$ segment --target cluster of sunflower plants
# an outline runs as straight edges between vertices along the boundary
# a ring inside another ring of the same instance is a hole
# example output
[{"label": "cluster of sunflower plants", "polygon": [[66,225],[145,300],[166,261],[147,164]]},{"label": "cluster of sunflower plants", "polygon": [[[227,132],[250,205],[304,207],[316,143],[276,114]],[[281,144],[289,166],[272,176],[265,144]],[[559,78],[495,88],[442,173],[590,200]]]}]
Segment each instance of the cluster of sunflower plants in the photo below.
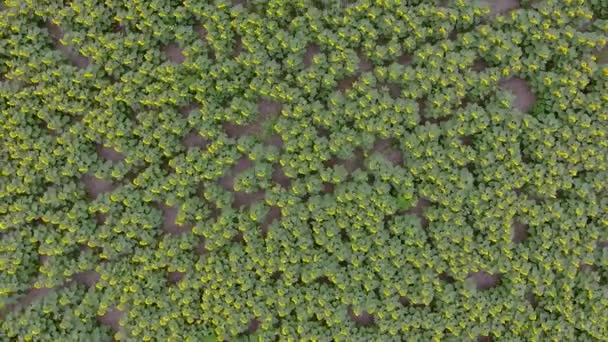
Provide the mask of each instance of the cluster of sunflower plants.
[{"label": "cluster of sunflower plants", "polygon": [[399,341],[403,336],[430,341],[461,341],[484,336],[502,340],[602,340],[607,338],[608,216],[608,68],[605,55],[608,36],[608,7],[604,1],[567,0],[521,1],[520,7],[498,13],[486,2],[378,0],[338,1],[288,0],[206,1],[50,1],[5,0],[0,8],[0,330],[12,340],[222,341],[227,340],[340,341],[344,340]]}]

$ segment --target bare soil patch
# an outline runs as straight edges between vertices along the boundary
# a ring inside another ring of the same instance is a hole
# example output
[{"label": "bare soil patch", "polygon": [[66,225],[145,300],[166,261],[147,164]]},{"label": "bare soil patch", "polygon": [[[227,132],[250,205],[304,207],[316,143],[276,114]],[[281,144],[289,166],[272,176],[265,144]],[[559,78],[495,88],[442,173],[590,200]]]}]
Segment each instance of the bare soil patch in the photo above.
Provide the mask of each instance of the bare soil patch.
[{"label": "bare soil patch", "polygon": [[346,159],[342,159],[335,157],[333,157],[323,163],[328,167],[332,167],[336,165],[341,165],[350,173],[358,169],[365,169],[365,162],[364,164],[365,158],[362,149],[356,149],[353,154],[354,154],[352,158]]},{"label": "bare soil patch", "polygon": [[580,263],[578,268],[579,270],[579,272],[587,273],[595,271],[597,271],[598,267],[592,264],[590,264]]},{"label": "bare soil patch", "polygon": [[100,274],[98,272],[94,271],[83,271],[85,272],[80,272],[73,275],[72,278],[76,283],[82,284],[88,287],[92,287],[98,282],[100,278]]},{"label": "bare soil patch", "polygon": [[304,54],[303,58],[303,62],[304,66],[308,67],[312,65],[313,63],[313,59],[314,55],[320,52],[320,47],[316,44],[312,44],[308,45]]},{"label": "bare soil patch", "polygon": [[445,272],[444,272],[440,274],[439,273],[438,278],[442,281],[451,284],[456,282],[456,280],[450,275]]},{"label": "bare soil patch", "polygon": [[410,208],[407,212],[414,215],[418,216],[421,222],[422,227],[424,228],[428,228],[429,224],[429,220],[424,216],[424,210],[430,206],[431,202],[427,199],[423,198],[419,198],[414,207]]},{"label": "bare soil patch", "polygon": [[41,289],[32,288],[23,296],[17,300],[17,302],[9,304],[5,306],[0,308],[0,322],[6,314],[22,308],[28,306],[34,302],[42,298],[51,292],[55,290],[54,288],[39,288]]},{"label": "bare soil patch", "polygon": [[208,31],[204,28],[202,24],[198,23],[199,24],[194,25],[194,30],[200,38],[204,40],[206,43],[207,39]]},{"label": "bare soil patch", "polygon": [[185,117],[187,117],[192,111],[196,111],[200,109],[201,107],[201,105],[197,102],[191,102],[186,105],[180,108],[179,109],[179,113]]},{"label": "bare soil patch", "polygon": [[404,53],[397,59],[397,63],[403,65],[407,65],[411,64],[413,59],[411,55],[406,53]]},{"label": "bare soil patch", "polygon": [[500,86],[504,89],[509,91],[514,94],[515,98],[514,104],[513,104],[515,108],[523,112],[526,112],[532,108],[536,100],[536,97],[531,90],[526,81],[520,78],[516,77],[511,78],[507,79],[500,82]]},{"label": "bare soil patch", "polygon": [[175,272],[168,272],[167,275],[167,281],[172,284],[175,284],[179,282],[184,277],[186,273],[177,271]]},{"label": "bare soil patch", "polygon": [[242,136],[255,135],[259,133],[261,128],[259,122],[255,121],[254,123],[244,125],[240,125],[230,122],[226,122],[222,123],[222,127],[224,131],[229,138],[237,139]]},{"label": "bare soil patch", "polygon": [[484,271],[480,271],[469,274],[469,276],[475,283],[478,289],[484,291],[492,288],[497,286],[500,282],[500,275],[496,275],[490,274]]},{"label": "bare soil patch", "polygon": [[197,131],[193,130],[185,136],[182,140],[182,144],[188,148],[198,147],[202,149],[205,149],[209,143],[206,139],[199,135]]},{"label": "bare soil patch", "polygon": [[84,184],[85,188],[91,199],[97,199],[98,195],[103,193],[110,192],[117,188],[114,184],[105,180],[100,179],[88,174],[86,174],[81,177],[81,182]]},{"label": "bare soil patch", "polygon": [[210,252],[206,249],[205,244],[205,239],[199,236],[200,240],[199,242],[194,249],[194,253],[197,255],[201,256],[205,255]]},{"label": "bare soil patch", "polygon": [[608,45],[601,50],[599,52],[596,57],[596,62],[601,65],[608,64]]},{"label": "bare soil patch", "polygon": [[90,62],[89,58],[82,55],[73,49],[67,46],[62,44],[60,41],[64,36],[62,29],[57,25],[53,23],[49,20],[46,24],[46,27],[53,42],[54,47],[58,50],[64,54],[64,55],[72,64],[78,68],[83,69],[89,66]]},{"label": "bare soil patch", "polygon": [[488,66],[487,62],[483,59],[482,58],[478,58],[473,62],[472,69],[472,70],[476,72],[480,72],[486,69]]},{"label": "bare soil patch", "polygon": [[280,135],[276,134],[272,134],[271,136],[267,138],[264,142],[268,145],[276,146],[277,148],[282,149],[284,145],[284,143]]},{"label": "bare soil patch", "polygon": [[282,216],[280,208],[276,206],[272,206],[264,219],[264,220],[261,225],[262,233],[263,236],[266,236],[267,233],[270,225],[274,222],[280,220]]},{"label": "bare soil patch", "polygon": [[272,175],[272,179],[273,183],[275,183],[279,184],[284,188],[289,188],[289,187],[291,183],[291,178],[287,177],[280,166],[276,165],[275,166]]},{"label": "bare soil patch", "polygon": [[258,329],[261,323],[257,318],[254,318],[249,321],[246,331],[243,333],[246,335],[255,333]]},{"label": "bare soil patch", "polygon": [[359,315],[358,316],[354,314],[353,310],[349,308],[349,315],[350,317],[357,325],[367,327],[371,326],[375,324],[375,316],[364,311]]},{"label": "bare soil patch", "polygon": [[45,296],[55,289],[53,288],[49,288],[43,287],[43,288],[36,289],[38,288],[32,288],[24,297],[20,299],[18,305],[23,307],[27,306],[31,304],[35,301]]},{"label": "bare soil patch", "polygon": [[525,294],[524,299],[529,303],[532,308],[534,308],[538,307],[539,302],[539,298],[532,292],[529,292]]},{"label": "bare soil patch", "polygon": [[386,159],[390,161],[395,165],[399,166],[403,166],[404,161],[403,154],[399,149],[394,146],[398,146],[398,142],[393,139],[389,138],[387,139],[379,139],[374,142],[373,151],[382,154]]},{"label": "bare soil patch", "polygon": [[[267,120],[280,114],[282,107],[282,103],[267,99],[262,99],[257,103],[258,115],[252,123],[241,125],[231,122],[224,122],[222,125],[224,132],[231,138],[237,139],[242,136],[256,136],[261,139],[268,138],[264,136],[267,132],[264,128],[264,124]],[[282,140],[281,145],[282,147]]]},{"label": "bare soil patch", "polygon": [[177,43],[172,42],[168,44],[161,47],[161,51],[165,54],[170,61],[177,64],[181,64],[185,61],[185,57],[181,49]]},{"label": "bare soil patch", "polygon": [[324,182],[323,185],[323,193],[328,194],[333,194],[334,190],[335,190],[335,186],[331,183]]},{"label": "bare soil patch", "polygon": [[474,141],[473,142],[473,137],[469,135],[465,135],[460,137],[461,144],[465,146],[472,146]]},{"label": "bare soil patch", "polygon": [[234,209],[238,209],[249,206],[254,203],[259,201],[263,201],[265,197],[265,191],[258,191],[249,193],[243,192],[234,192],[234,198],[232,206]]},{"label": "bare soil patch", "polygon": [[95,213],[95,218],[97,225],[102,225],[106,222],[107,218],[107,215],[103,213],[100,212],[96,212],[98,213]]},{"label": "bare soil patch", "polygon": [[101,144],[97,144],[96,147],[97,154],[103,158],[103,159],[114,162],[119,162],[123,161],[126,157],[123,153],[116,151],[114,148],[105,146]]},{"label": "bare soil patch", "polygon": [[526,238],[527,240],[528,234],[527,230],[529,226],[525,224],[515,220],[512,225],[511,227],[512,237],[512,242],[517,244],[523,242]]},{"label": "bare soil patch", "polygon": [[187,232],[191,230],[192,226],[188,224],[182,225],[177,224],[176,220],[178,212],[178,208],[174,207],[169,207],[162,202],[159,206],[162,211],[163,217],[163,222],[162,229],[166,232],[170,234],[179,234]]},{"label": "bare soil patch", "polygon": [[352,89],[354,83],[358,78],[358,76],[349,76],[337,82],[337,86],[338,90],[345,92],[350,89]]},{"label": "bare soil patch", "polygon": [[232,57],[238,57],[244,49],[244,46],[242,41],[242,37],[238,36],[236,38],[234,49],[232,55]]},{"label": "bare soil patch", "polygon": [[520,7],[520,1],[518,0],[490,0],[490,7],[492,12],[490,13],[497,15],[503,14],[516,9]]},{"label": "bare soil patch", "polygon": [[112,25],[112,28],[113,32],[118,33],[123,33],[125,32],[125,28],[119,23],[121,22],[115,21],[114,21]]},{"label": "bare soil patch", "polygon": [[401,95],[401,88],[398,84],[394,83],[388,83],[386,86],[391,97],[391,98],[396,99],[400,97]]},{"label": "bare soil patch", "polygon": [[263,99],[258,102],[258,110],[260,115],[265,118],[269,116],[272,116],[280,114],[282,107],[281,103],[271,100],[267,99]]},{"label": "bare soil patch", "polygon": [[233,184],[234,186],[234,178],[240,173],[253,166],[253,162],[246,157],[242,157],[236,161],[232,166],[218,181],[221,186],[225,189],[230,191],[234,191]]},{"label": "bare soil patch", "polygon": [[360,72],[364,72],[371,71],[374,67],[373,63],[363,54],[361,53],[358,54],[359,58],[359,65],[358,63],[359,70]]},{"label": "bare soil patch", "polygon": [[111,327],[114,332],[118,332],[120,328],[119,322],[122,317],[125,313],[115,308],[109,308],[106,313],[102,316],[99,316],[98,319],[99,323]]}]

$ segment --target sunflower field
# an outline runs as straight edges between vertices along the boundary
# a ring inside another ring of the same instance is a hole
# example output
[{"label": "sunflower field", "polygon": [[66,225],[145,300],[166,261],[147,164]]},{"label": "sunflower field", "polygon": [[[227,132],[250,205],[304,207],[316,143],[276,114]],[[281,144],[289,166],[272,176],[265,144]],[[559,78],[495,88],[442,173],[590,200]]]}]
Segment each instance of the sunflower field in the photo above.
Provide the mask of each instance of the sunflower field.
[{"label": "sunflower field", "polygon": [[608,329],[608,0],[0,0],[0,341],[607,341]]}]

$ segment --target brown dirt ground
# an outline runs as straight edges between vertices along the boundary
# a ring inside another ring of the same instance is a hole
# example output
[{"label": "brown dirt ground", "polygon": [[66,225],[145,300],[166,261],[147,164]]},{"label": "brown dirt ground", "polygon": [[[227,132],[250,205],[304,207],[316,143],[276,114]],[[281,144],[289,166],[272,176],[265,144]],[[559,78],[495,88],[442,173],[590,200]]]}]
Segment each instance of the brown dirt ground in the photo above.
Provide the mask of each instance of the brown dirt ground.
[{"label": "brown dirt ground", "polygon": [[473,144],[473,137],[469,135],[464,136],[460,137],[461,143],[462,145],[467,146],[472,146]]},{"label": "brown dirt ground", "polygon": [[303,62],[304,66],[308,67],[312,65],[314,55],[320,52],[320,50],[319,46],[313,43],[313,44],[308,45],[304,54],[303,58]]},{"label": "brown dirt ground", "polygon": [[88,67],[90,63],[89,59],[68,46],[61,44],[59,40],[63,38],[64,35],[62,30],[59,26],[47,20],[46,27],[56,49],[63,53],[66,58],[76,67],[82,69]]},{"label": "brown dirt ground", "polygon": [[481,58],[477,58],[473,63],[472,70],[476,72],[480,72],[486,69],[488,66],[487,62],[483,59]]},{"label": "brown dirt ground", "polygon": [[168,272],[167,275],[167,281],[172,284],[178,283],[184,277],[186,273],[177,271],[175,272]]},{"label": "brown dirt ground", "polygon": [[41,288],[39,289],[33,288],[26,294],[27,295],[20,300],[19,301],[19,305],[22,306],[27,306],[34,302],[35,301],[45,296],[55,289],[51,288]]},{"label": "brown dirt ground", "polygon": [[94,271],[83,271],[85,272],[80,272],[73,275],[72,278],[76,283],[82,284],[88,287],[92,287],[93,286],[97,283],[100,278],[100,274],[98,272]]},{"label": "brown dirt ground", "polygon": [[246,206],[248,206],[257,201],[263,200],[265,196],[265,191],[258,191],[250,193],[234,191],[234,180],[237,175],[247,169],[253,166],[253,162],[246,157],[241,157],[217,182],[225,189],[233,192],[234,197],[232,207],[236,209]]},{"label": "brown dirt ground", "polygon": [[606,45],[603,49],[599,51],[596,57],[597,57],[596,63],[601,64],[601,65],[608,64],[608,45]]},{"label": "brown dirt ground", "polygon": [[523,242],[526,238],[527,240],[528,234],[527,230],[529,226],[518,221],[514,221],[511,228],[512,236],[512,242],[517,244]]},{"label": "brown dirt ground", "polygon": [[248,324],[245,334],[251,334],[255,333],[258,329],[261,323],[257,318],[252,318]]},{"label": "brown dirt ground", "polygon": [[85,188],[91,199],[95,199],[100,194],[113,191],[117,186],[107,181],[100,179],[88,174],[86,174],[81,177],[81,182],[84,184]]},{"label": "brown dirt ground", "polygon": [[253,162],[246,157],[242,157],[236,161],[234,165],[218,180],[218,183],[225,189],[230,191],[234,191],[233,185],[235,176],[249,168],[253,166]]},{"label": "brown dirt ground", "polygon": [[182,64],[185,60],[186,59],[181,49],[177,43],[172,42],[162,47],[161,50],[167,57],[171,62],[178,64]]},{"label": "brown dirt ground", "polygon": [[121,311],[115,308],[111,308],[107,310],[107,311],[103,316],[99,316],[98,319],[99,323],[111,327],[114,332],[115,332],[119,331],[120,327],[119,322],[124,313],[124,312]]},{"label": "brown dirt ground", "polygon": [[95,221],[96,221],[98,225],[102,225],[102,224],[106,223],[107,216],[105,214],[101,213],[95,213]]},{"label": "brown dirt ground", "polygon": [[265,191],[257,191],[252,193],[240,192],[234,192],[234,198],[232,206],[233,208],[238,209],[243,207],[247,207],[254,203],[259,201],[263,201],[265,197]]},{"label": "brown dirt ground", "polygon": [[21,308],[26,307],[45,296],[54,290],[54,288],[41,288],[39,289],[31,288],[25,295],[18,299],[16,303],[13,303],[1,308],[0,309],[0,320],[2,320],[5,314],[12,312]]},{"label": "brown dirt ground", "polygon": [[114,21],[113,26],[113,32],[118,33],[123,33],[125,32],[125,28],[117,21]]},{"label": "brown dirt ground", "polygon": [[490,0],[490,6],[492,13],[497,15],[506,13],[512,10],[514,10],[520,7],[520,1],[518,0]]},{"label": "brown dirt ground", "polygon": [[431,202],[428,200],[424,198],[419,198],[414,207],[410,208],[407,212],[407,213],[412,214],[418,216],[421,222],[421,224],[423,228],[427,228],[429,225],[429,221],[424,215],[424,210],[430,206]]},{"label": "brown dirt ground", "polygon": [[484,271],[479,271],[470,274],[469,276],[476,284],[478,289],[483,291],[497,286],[500,282],[500,275],[493,275],[488,273]]},{"label": "brown dirt ground", "polygon": [[344,160],[336,157],[333,157],[324,163],[328,167],[332,167],[335,165],[341,165],[350,173],[358,169],[365,169],[365,162],[364,164],[365,159],[362,149],[356,149],[352,158]]},{"label": "brown dirt ground", "polygon": [[282,216],[280,207],[272,206],[264,219],[264,220],[261,225],[262,233],[263,236],[265,236],[272,222],[280,220]]},{"label": "brown dirt ground", "polygon": [[335,188],[335,186],[331,183],[324,182],[323,185],[323,193],[328,194],[332,194],[334,192]]},{"label": "brown dirt ground", "polygon": [[284,143],[280,135],[276,134],[273,134],[265,140],[265,143],[268,145],[272,145],[277,147],[280,149],[282,149],[284,145]]},{"label": "brown dirt ground", "polygon": [[387,138],[389,139],[378,139],[374,142],[373,151],[381,153],[386,159],[390,161],[394,164],[399,166],[403,166],[404,161],[403,154],[399,149],[393,146],[397,146],[397,142],[393,139]]},{"label": "brown dirt ground", "polygon": [[236,39],[235,45],[232,56],[234,57],[238,57],[244,49],[244,45],[243,44],[242,39],[239,35]]},{"label": "brown dirt ground", "polygon": [[170,234],[179,234],[187,232],[193,227],[187,224],[185,225],[178,225],[176,222],[178,212],[178,208],[174,207],[169,207],[163,203],[159,205],[159,206],[162,211],[163,215],[163,222],[162,229],[166,232]]},{"label": "brown dirt ground", "polygon": [[345,92],[353,87],[354,82],[358,79],[358,76],[349,76],[337,82],[338,83],[337,86],[338,90]]},{"label": "brown dirt ground", "polygon": [[126,156],[122,153],[115,150],[114,148],[105,146],[101,144],[97,144],[96,147],[97,154],[103,158],[103,159],[114,162],[120,162],[124,160]]},{"label": "brown dirt ground", "polygon": [[196,130],[193,130],[185,136],[181,141],[184,146],[186,146],[186,148],[199,147],[202,149],[206,149],[204,148],[210,143],[206,139],[200,136]]},{"label": "brown dirt ground", "polygon": [[192,102],[184,106],[179,109],[179,113],[185,117],[187,117],[190,113],[190,112],[199,110],[201,107],[201,105],[197,102]]},{"label": "brown dirt ground", "polygon": [[364,311],[358,316],[355,315],[353,311],[349,307],[349,315],[352,321],[353,320],[357,325],[364,326],[370,326],[374,324],[375,324],[375,316],[368,313]]},{"label": "brown dirt ground", "polygon": [[360,53],[358,54],[359,58],[359,64],[358,64],[360,73],[361,72],[365,72],[373,70],[374,66],[373,64],[364,54]]},{"label": "brown dirt ground", "polygon": [[200,38],[206,41],[208,32],[207,31],[200,23],[195,25],[194,26],[194,31],[198,34],[199,38]]},{"label": "brown dirt ground", "polygon": [[411,64],[412,60],[412,56],[406,53],[405,53],[398,57],[397,63],[403,65],[407,65]]},{"label": "brown dirt ground", "polygon": [[515,96],[514,107],[522,112],[526,112],[532,108],[536,100],[536,98],[525,80],[517,77],[511,77],[511,78],[501,81],[500,85],[503,89],[511,91]]},{"label": "brown dirt ground", "polygon": [[291,183],[291,178],[287,177],[284,173],[282,169],[279,165],[275,165],[272,175],[272,181],[275,183],[279,184],[283,187],[285,188],[289,188]]},{"label": "brown dirt ground", "polygon": [[278,102],[266,99],[261,99],[258,103],[257,107],[259,115],[252,123],[244,125],[240,125],[230,122],[225,122],[222,124],[224,131],[230,138],[234,138],[236,139],[242,136],[249,135],[261,137],[260,135],[264,134],[263,123],[270,118],[279,115],[282,109],[282,105]]},{"label": "brown dirt ground", "polygon": [[389,95],[394,99],[396,99],[401,96],[401,87],[397,84],[393,83],[389,83],[385,86],[388,88]]},{"label": "brown dirt ground", "polygon": [[266,99],[262,99],[262,100],[258,102],[258,110],[261,116],[265,118],[269,116],[279,115],[282,109],[282,105],[278,102],[271,100]]}]

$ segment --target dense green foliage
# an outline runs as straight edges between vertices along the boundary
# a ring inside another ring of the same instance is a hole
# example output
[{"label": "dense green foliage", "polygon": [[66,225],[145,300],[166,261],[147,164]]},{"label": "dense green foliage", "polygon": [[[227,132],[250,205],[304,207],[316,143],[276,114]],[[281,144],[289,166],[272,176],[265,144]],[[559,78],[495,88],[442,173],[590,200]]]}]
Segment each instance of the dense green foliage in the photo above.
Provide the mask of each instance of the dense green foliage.
[{"label": "dense green foliage", "polygon": [[0,241],[0,335],[12,341],[191,341],[248,339],[306,341],[362,341],[421,340],[462,341],[485,335],[508,341],[587,341],[608,339],[608,66],[604,65],[608,32],[608,2],[597,0],[525,1],[500,15],[482,1],[361,0],[355,1],[287,0],[208,1],[182,0],[5,0],[0,15]]}]

